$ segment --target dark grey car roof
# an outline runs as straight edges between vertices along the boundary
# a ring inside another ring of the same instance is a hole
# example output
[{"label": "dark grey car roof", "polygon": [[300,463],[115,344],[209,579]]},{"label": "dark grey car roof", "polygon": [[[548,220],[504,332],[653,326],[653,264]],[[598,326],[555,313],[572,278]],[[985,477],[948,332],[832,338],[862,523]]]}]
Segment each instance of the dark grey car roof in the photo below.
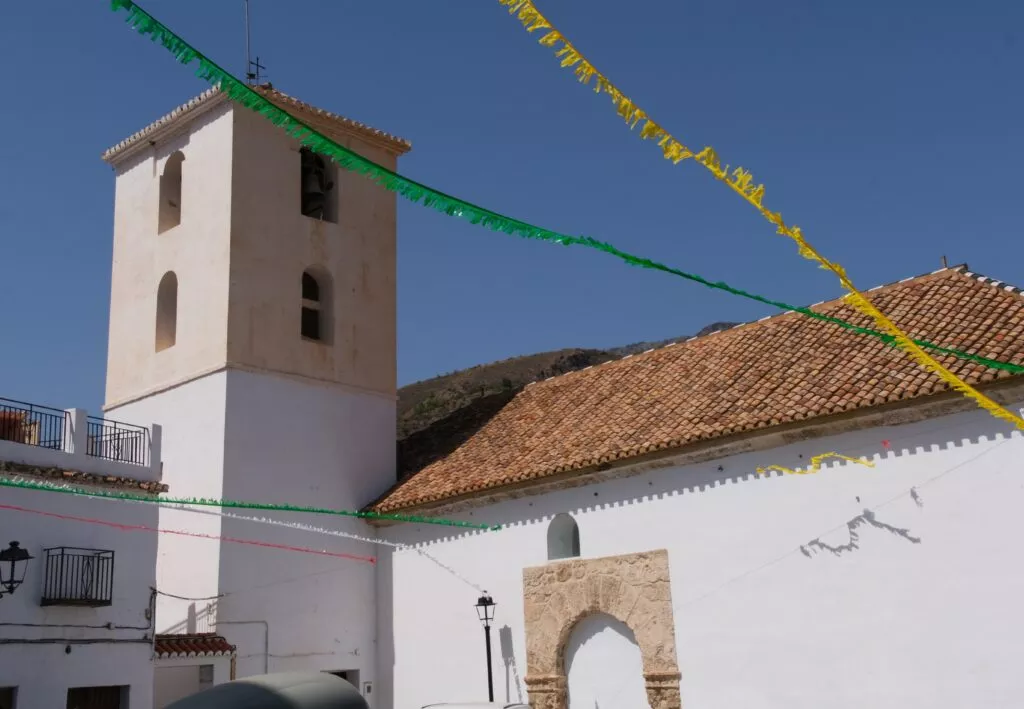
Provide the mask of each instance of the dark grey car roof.
[{"label": "dark grey car roof", "polygon": [[368,709],[368,705],[357,689],[345,680],[330,674],[315,672],[296,672],[263,675],[225,683],[172,703],[166,709]]},{"label": "dark grey car roof", "polygon": [[486,702],[457,702],[455,703],[437,703],[425,705],[422,709],[479,709],[483,707],[490,707],[494,709],[530,709],[529,705],[520,703],[503,704]]}]

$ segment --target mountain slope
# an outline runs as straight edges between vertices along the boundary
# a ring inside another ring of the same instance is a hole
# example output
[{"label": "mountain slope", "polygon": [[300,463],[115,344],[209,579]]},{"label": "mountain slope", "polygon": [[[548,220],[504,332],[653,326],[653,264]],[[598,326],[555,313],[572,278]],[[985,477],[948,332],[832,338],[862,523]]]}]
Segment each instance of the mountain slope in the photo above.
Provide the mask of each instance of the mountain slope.
[{"label": "mountain slope", "polygon": [[[476,366],[405,386],[398,390],[398,440],[405,439],[483,399],[504,400],[507,396],[496,396],[514,392],[533,381],[537,381],[659,347],[688,338],[684,337],[655,342],[642,342],[606,350],[573,348],[515,357],[489,364]],[[716,322],[702,329],[696,336],[701,336],[732,327],[736,323]]]}]

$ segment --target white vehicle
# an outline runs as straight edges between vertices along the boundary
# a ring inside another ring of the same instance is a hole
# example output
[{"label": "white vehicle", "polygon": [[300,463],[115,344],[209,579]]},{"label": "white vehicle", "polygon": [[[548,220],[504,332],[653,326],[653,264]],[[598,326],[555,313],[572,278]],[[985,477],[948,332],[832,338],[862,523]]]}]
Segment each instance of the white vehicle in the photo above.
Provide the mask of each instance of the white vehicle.
[{"label": "white vehicle", "polygon": [[422,709],[530,709],[529,705],[520,703],[501,704],[497,703],[486,702],[472,703],[441,703],[425,705]]}]

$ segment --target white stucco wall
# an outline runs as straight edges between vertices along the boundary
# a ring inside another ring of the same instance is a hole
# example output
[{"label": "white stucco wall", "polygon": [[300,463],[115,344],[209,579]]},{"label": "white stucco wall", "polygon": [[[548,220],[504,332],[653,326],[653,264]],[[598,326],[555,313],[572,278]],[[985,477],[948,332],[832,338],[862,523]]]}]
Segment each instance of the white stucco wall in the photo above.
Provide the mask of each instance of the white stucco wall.
[{"label": "white stucco wall", "polygon": [[215,656],[213,657],[195,657],[159,659],[155,660],[153,699],[153,709],[162,709],[175,701],[196,693],[207,688],[201,685],[201,666],[208,665],[212,667],[212,681],[210,686],[221,684],[230,680],[231,656]]},{"label": "white stucco wall", "polygon": [[[222,481],[227,383],[226,373],[218,372],[109,411],[113,418],[127,417],[131,420],[151,420],[163,426],[163,482],[169,486],[169,496],[221,498],[223,488]],[[157,588],[162,592],[185,598],[211,598],[218,594],[219,558],[220,544],[214,540],[166,534],[160,535],[157,571]],[[157,600],[157,633],[189,633],[190,605],[193,613],[207,605],[205,601],[189,601],[161,594]],[[160,529],[181,530],[217,536],[222,534],[220,518],[173,509],[159,508]]]},{"label": "white stucco wall", "polygon": [[175,701],[187,697],[200,691],[200,665],[196,664],[155,668],[153,709],[162,709]]},{"label": "white stucco wall", "polygon": [[[18,686],[18,709],[52,709],[65,706],[68,687],[129,685],[129,709],[151,709],[152,703],[153,668],[152,664],[151,589],[155,585],[156,532],[124,531],[112,527],[6,509],[0,511],[0,539],[4,548],[10,540],[18,540],[35,558],[29,562],[24,584],[12,594],[0,597],[0,686]],[[114,574],[112,606],[96,608],[39,606],[45,569],[45,548],[68,546],[114,551]],[[85,498],[65,494],[0,488],[0,503],[55,514],[102,520],[119,524],[157,527],[157,510],[154,506]]]},{"label": "white stucco wall", "polygon": [[[223,364],[226,358],[230,251],[232,143],[233,119],[229,102],[205,113],[188,126],[189,130],[161,141],[151,149],[117,165],[108,357],[105,406],[111,407]],[[181,224],[158,234],[160,176],[169,157],[179,149],[186,156],[182,167]],[[158,284],[167,271],[174,271],[178,280],[176,342],[174,346],[155,353],[155,324]]]},{"label": "white stucco wall", "polygon": [[[148,417],[164,426],[164,477],[172,496],[198,496],[356,510],[383,492],[394,478],[394,400],[294,378],[229,370],[182,385],[123,407],[118,414]],[[159,597],[157,617],[158,632],[217,631],[238,647],[237,677],[297,669],[359,671],[361,681],[375,681],[375,567],[367,562],[202,539],[164,535],[161,539],[157,582],[161,591],[193,599],[216,597],[213,629],[203,611],[209,602]],[[165,509],[160,512],[162,527],[291,546],[313,548],[370,558],[377,556],[377,545],[259,524]],[[361,520],[302,514],[280,515],[264,511],[230,510],[237,514],[295,521],[372,537],[376,532]],[[190,629],[190,606],[199,623]]]},{"label": "white stucco wall", "polygon": [[[228,379],[224,497],[340,509],[358,509],[385,490],[394,476],[394,401],[382,396],[355,393],[284,377],[230,371]],[[221,553],[221,599],[218,605],[218,630],[238,647],[237,676],[296,669],[339,671],[358,670],[361,681],[375,680],[375,570],[372,563],[256,547],[225,545]],[[224,521],[223,534],[375,558],[377,545],[229,519]],[[315,525],[371,537],[375,531],[358,519],[306,514],[276,515],[258,510],[255,514]]]},{"label": "white stucco wall", "polygon": [[[322,221],[301,215],[300,164],[299,143],[262,117],[248,110],[234,112],[228,361],[260,370],[290,373],[394,396],[396,384],[396,195],[355,173],[339,170],[334,176],[338,200],[338,223]],[[330,277],[321,281],[321,298],[329,299],[334,323],[324,323],[330,345],[300,338],[301,278],[304,270],[312,268]],[[354,138],[340,140],[345,146],[388,168],[397,169],[396,156]]]},{"label": "white stucco wall", "polygon": [[[491,593],[498,604],[496,624],[510,638],[511,658],[495,651],[496,698],[518,700],[515,679],[526,675],[521,569],[546,563],[546,524],[556,512],[571,511],[579,524],[583,557],[599,557],[664,548],[669,551],[677,648],[684,707],[783,709],[854,708],[1000,709],[1024,704],[1024,675],[1019,670],[1024,572],[1014,561],[1024,530],[1024,439],[980,410],[902,426],[861,431],[698,464],[646,472],[635,477],[501,503],[461,515],[461,519],[510,525],[499,532],[464,533],[425,525],[403,525],[383,530],[389,540],[426,543],[423,549]],[[410,549],[386,555],[381,549],[378,707],[413,709],[432,701],[472,701],[486,696],[482,633],[473,607],[478,591]],[[755,467],[776,464],[797,468],[827,450],[876,459],[876,468],[834,463],[815,475],[755,477]],[[833,553],[810,544],[815,538],[837,550]],[[862,517],[865,509],[874,510],[874,524]]]}]

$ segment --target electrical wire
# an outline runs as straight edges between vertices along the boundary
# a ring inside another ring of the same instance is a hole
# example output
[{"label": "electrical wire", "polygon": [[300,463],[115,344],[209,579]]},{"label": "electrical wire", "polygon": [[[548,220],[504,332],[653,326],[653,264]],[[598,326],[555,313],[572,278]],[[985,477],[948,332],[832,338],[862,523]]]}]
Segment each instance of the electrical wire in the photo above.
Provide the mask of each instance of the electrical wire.
[{"label": "electrical wire", "polygon": [[178,530],[161,529],[142,525],[131,525],[112,522],[104,520],[55,513],[12,505],[0,504],[0,509],[29,513],[57,519],[100,525],[118,529],[122,531],[142,531],[165,534],[222,541],[232,543],[319,555],[371,563],[376,563],[375,558],[301,547],[277,544],[255,540],[243,539]]}]

